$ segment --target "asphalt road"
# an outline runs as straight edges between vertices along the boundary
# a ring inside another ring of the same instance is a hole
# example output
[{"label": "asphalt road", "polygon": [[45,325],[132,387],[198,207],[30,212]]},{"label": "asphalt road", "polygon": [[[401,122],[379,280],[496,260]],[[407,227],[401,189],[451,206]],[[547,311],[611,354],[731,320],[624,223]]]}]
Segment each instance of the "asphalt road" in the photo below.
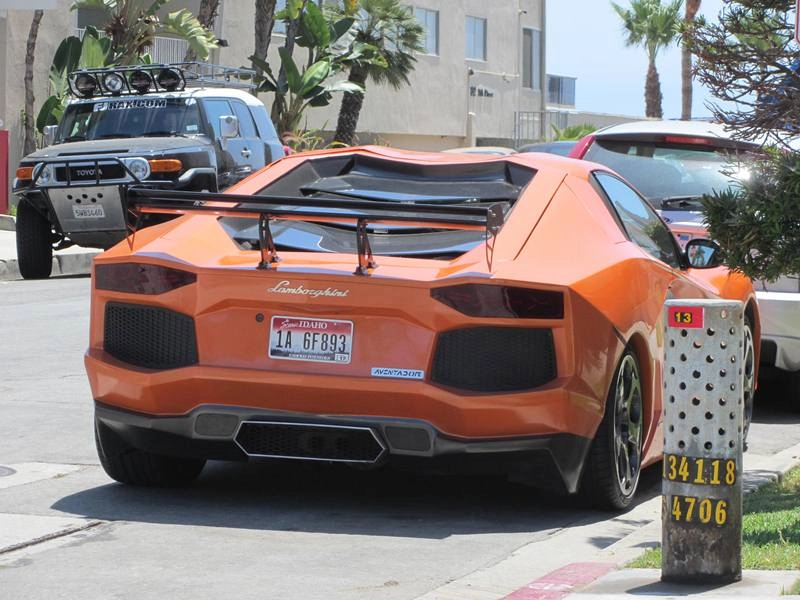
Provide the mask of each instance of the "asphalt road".
[{"label": "asphalt road", "polygon": [[[131,599],[278,598],[283,599],[450,598],[437,592],[480,573],[490,574],[495,588],[509,592],[564,563],[581,559],[582,552],[610,547],[657,517],[660,474],[652,469],[645,474],[640,506],[622,516],[582,510],[576,504],[497,479],[423,475],[390,471],[366,471],[295,464],[210,464],[193,487],[183,490],[150,490],[114,484],[97,464],[92,432],[92,401],[81,358],[88,342],[89,277],[81,276],[35,281],[0,281],[0,362],[5,374],[0,386],[0,466],[0,526],[0,599]],[[757,409],[750,440],[750,453],[770,454],[800,443],[799,415],[777,402]]]}]

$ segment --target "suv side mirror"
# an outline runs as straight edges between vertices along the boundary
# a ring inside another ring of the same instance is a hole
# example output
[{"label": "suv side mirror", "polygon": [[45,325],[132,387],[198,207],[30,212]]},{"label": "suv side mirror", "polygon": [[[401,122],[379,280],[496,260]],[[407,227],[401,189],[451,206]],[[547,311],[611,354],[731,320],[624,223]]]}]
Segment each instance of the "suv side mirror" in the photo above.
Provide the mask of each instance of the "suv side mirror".
[{"label": "suv side mirror", "polygon": [[219,126],[221,147],[225,150],[226,148],[226,140],[239,136],[239,130],[238,117],[231,115],[224,115],[219,117]]},{"label": "suv side mirror", "polygon": [[687,264],[692,268],[697,268],[704,269],[717,267],[721,265],[720,254],[720,246],[712,240],[703,238],[698,238],[687,241],[684,252]]},{"label": "suv side mirror", "polygon": [[223,140],[236,137],[239,135],[239,130],[238,117],[231,115],[227,115],[219,117],[219,128],[221,137]]},{"label": "suv side mirror", "polygon": [[48,125],[43,128],[43,141],[45,146],[49,146],[53,144],[55,140],[56,134],[58,127],[57,125]]}]

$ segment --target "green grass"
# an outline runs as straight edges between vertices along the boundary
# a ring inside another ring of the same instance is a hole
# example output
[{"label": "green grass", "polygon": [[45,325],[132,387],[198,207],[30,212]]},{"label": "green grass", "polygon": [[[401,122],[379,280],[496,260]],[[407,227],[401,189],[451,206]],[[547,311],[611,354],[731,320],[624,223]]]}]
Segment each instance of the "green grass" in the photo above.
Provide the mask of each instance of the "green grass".
[{"label": "green grass", "polygon": [[[779,482],[766,485],[751,493],[745,495],[743,499],[742,540],[742,568],[760,570],[789,570],[800,569],[800,468],[795,468],[787,473]],[[661,547],[648,550],[640,557],[626,566],[633,568],[661,568]],[[797,582],[790,593],[800,594],[800,582]]]}]

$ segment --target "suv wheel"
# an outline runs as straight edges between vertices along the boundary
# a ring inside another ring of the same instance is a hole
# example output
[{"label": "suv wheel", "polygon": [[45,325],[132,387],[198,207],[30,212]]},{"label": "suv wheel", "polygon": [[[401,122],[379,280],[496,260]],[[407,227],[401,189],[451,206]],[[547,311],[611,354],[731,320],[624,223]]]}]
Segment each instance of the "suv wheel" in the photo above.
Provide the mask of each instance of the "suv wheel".
[{"label": "suv wheel", "polygon": [[52,242],[52,233],[50,223],[29,202],[22,200],[17,207],[16,230],[16,238],[18,265],[20,273],[24,279],[40,279],[49,277],[51,273],[53,253]]}]

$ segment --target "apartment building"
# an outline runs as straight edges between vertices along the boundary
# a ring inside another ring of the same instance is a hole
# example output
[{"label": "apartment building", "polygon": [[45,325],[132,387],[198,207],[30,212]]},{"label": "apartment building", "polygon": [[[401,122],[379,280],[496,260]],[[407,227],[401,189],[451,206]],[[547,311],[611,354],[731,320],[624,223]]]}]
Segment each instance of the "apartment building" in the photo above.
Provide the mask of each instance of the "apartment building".
[{"label": "apartment building", "polygon": [[[545,0],[412,0],[409,4],[425,28],[424,52],[419,54],[409,85],[398,90],[369,83],[357,133],[361,143],[379,143],[399,147],[430,150],[476,144],[514,144],[548,137],[560,114],[574,105],[574,79],[546,77],[545,37],[546,27]],[[9,165],[11,174],[20,158],[22,140],[23,79],[26,42],[34,11],[20,6],[45,8],[36,46],[34,82],[36,111],[49,94],[47,72],[58,43],[65,37],[97,22],[97,15],[87,11],[70,11],[72,0],[3,0],[0,10],[0,78],[7,83],[0,92],[0,128],[9,131]],[[212,52],[210,62],[235,66],[247,66],[254,46],[254,0],[222,0],[216,22],[216,35],[228,44]],[[330,106],[308,110],[304,127],[321,131],[335,130],[340,98],[336,97]],[[178,40],[160,39],[153,53],[157,62],[169,62],[183,59],[183,47]],[[278,68],[277,48],[285,42],[279,23],[271,38],[270,60]],[[170,0],[164,12],[187,8],[195,13],[200,0]],[[555,109],[548,111],[548,92],[558,91]],[[266,94],[262,99],[270,106],[272,99]]]}]

